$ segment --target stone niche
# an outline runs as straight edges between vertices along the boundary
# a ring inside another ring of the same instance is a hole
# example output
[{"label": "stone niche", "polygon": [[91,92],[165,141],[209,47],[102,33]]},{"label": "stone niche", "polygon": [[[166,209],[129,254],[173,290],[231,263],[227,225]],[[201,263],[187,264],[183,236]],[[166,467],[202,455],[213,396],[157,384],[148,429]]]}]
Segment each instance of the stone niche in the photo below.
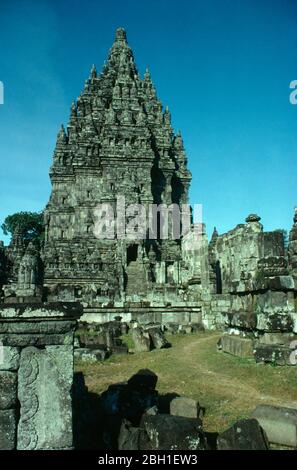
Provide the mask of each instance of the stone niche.
[{"label": "stone niche", "polygon": [[54,304],[26,304],[4,305],[0,307],[0,449],[36,450],[57,449],[73,449],[72,422],[72,401],[71,394],[73,382],[73,355],[74,333],[77,321],[82,313],[81,305],[74,303],[58,303]]}]

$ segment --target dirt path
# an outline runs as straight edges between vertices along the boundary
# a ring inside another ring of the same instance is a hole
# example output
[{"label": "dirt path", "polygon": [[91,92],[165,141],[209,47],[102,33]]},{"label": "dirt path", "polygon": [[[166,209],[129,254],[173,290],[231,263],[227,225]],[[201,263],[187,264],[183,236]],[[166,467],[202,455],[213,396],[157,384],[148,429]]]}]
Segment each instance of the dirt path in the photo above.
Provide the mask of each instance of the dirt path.
[{"label": "dirt path", "polygon": [[[295,401],[280,400],[280,397],[260,393],[255,387],[235,377],[230,378],[228,375],[224,374],[224,371],[220,372],[210,370],[203,361],[194,365],[195,368],[200,375],[207,377],[206,379],[218,384],[221,387],[226,390],[226,394],[228,394],[235,399],[238,400],[250,401],[262,403],[264,402],[268,404],[276,404],[280,406],[297,408],[297,400]],[[214,339],[219,339],[222,334],[215,333],[204,338],[198,338],[194,341],[185,344],[180,352],[178,357],[180,361],[184,361],[188,360],[189,355],[193,352],[197,353],[201,344],[206,343],[213,342]]]},{"label": "dirt path", "polygon": [[85,375],[86,383],[90,391],[100,394],[112,384],[125,381],[140,369],[147,368],[155,372],[158,377],[157,387],[159,394],[164,396],[174,394],[191,397],[198,401],[206,410],[204,421],[207,430],[211,432],[225,429],[237,420],[249,416],[258,404],[266,404],[297,408],[297,388],[294,383],[297,378],[297,368],[262,366],[255,364],[251,361],[239,360],[233,356],[215,351],[216,343],[221,334],[217,332],[181,336],[177,335],[171,338],[173,347],[168,349],[155,350],[149,353],[142,353],[126,356],[118,356],[104,363],[96,364],[82,364],[81,369]]}]

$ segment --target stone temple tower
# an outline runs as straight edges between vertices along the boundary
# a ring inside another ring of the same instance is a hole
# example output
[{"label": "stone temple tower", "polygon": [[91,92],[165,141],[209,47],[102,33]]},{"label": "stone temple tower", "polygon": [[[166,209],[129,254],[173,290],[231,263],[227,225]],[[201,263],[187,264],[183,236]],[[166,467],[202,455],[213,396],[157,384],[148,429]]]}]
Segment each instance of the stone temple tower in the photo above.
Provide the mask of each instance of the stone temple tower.
[{"label": "stone temple tower", "polygon": [[141,80],[135,65],[132,51],[127,42],[125,30],[119,27],[102,72],[98,75],[94,65],[78,100],[72,104],[68,126],[59,131],[50,174],[52,185],[52,192],[45,211],[46,235],[44,253],[44,282],[48,298],[60,300],[81,300],[87,308],[108,303],[145,300],[148,292],[160,291],[165,285],[176,285],[180,282],[181,244],[177,239],[161,240],[158,234],[155,240],[146,234],[142,240],[120,239],[98,239],[94,234],[95,215],[94,210],[99,204],[109,203],[115,210],[118,196],[125,196],[125,204],[141,204],[146,207],[151,204],[187,204],[191,175],[188,168],[181,133],[175,135],[171,126],[171,117],[168,108],[163,109],[148,71]]}]

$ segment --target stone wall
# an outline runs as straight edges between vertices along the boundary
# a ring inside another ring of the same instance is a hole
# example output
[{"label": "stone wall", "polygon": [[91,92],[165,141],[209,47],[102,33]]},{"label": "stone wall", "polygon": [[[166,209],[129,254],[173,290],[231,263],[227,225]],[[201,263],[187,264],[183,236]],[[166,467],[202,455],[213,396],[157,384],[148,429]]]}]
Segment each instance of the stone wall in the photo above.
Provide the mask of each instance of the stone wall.
[{"label": "stone wall", "polygon": [[74,330],[78,319],[82,313],[81,307],[77,304],[24,304],[0,305],[0,449],[38,450],[45,449],[73,449],[72,422],[72,399],[71,394],[73,382],[73,354]]},{"label": "stone wall", "polygon": [[[239,225],[228,233],[216,237],[210,245],[210,258],[216,270],[217,294],[213,294],[208,302],[203,304],[203,315],[204,323],[213,328],[221,328],[229,334],[252,339],[256,359],[260,357],[267,362],[273,362],[275,357],[284,356],[283,349],[287,348],[286,354],[290,354],[289,345],[297,332],[296,281],[294,269],[295,264],[295,250],[296,214],[294,220],[294,225],[290,235],[288,253],[284,243],[284,237],[282,231],[264,232],[258,216],[253,214],[246,218],[246,224]],[[238,350],[238,340],[230,341],[225,336],[221,348],[227,352]],[[273,348],[269,343],[268,334],[274,334],[278,342],[273,344]]]}]

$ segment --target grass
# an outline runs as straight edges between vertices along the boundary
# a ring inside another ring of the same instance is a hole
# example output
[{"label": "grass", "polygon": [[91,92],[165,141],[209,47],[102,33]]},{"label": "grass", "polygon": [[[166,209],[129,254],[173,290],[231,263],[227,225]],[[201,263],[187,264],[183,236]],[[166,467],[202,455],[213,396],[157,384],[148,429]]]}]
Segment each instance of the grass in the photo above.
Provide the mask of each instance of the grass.
[{"label": "grass", "polygon": [[134,349],[135,345],[131,334],[126,334],[124,335],[123,335],[119,338],[122,340],[123,344],[127,346],[129,350],[130,349]]},{"label": "grass", "polygon": [[[100,394],[111,384],[126,380],[142,368],[148,368],[155,372],[158,376],[157,388],[160,394],[174,393],[194,398],[207,410],[204,419],[204,429],[209,432],[220,432],[239,419],[247,417],[258,404],[268,404],[292,407],[297,407],[296,367],[292,366],[276,367],[269,365],[256,364],[253,359],[243,359],[216,351],[216,344],[220,336],[219,332],[202,332],[194,334],[178,335],[168,335],[167,338],[172,345],[171,349],[156,350],[146,353],[113,356],[103,363],[92,364],[80,363],[76,364],[76,370],[84,373],[87,386],[90,391]],[[125,335],[124,341],[129,347],[133,346],[129,335]]]}]

